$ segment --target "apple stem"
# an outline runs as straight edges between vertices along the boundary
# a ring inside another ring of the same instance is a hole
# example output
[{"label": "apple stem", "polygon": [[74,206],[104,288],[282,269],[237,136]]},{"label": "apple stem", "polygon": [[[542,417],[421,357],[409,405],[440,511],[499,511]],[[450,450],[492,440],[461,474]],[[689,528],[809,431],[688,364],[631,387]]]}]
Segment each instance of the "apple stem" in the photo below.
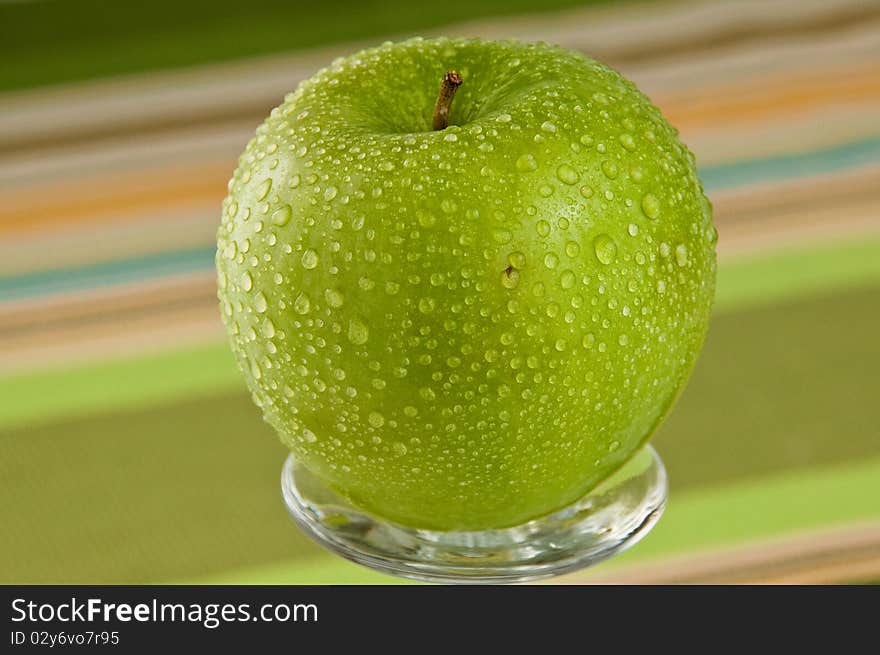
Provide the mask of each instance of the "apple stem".
[{"label": "apple stem", "polygon": [[461,75],[455,71],[448,71],[444,75],[435,106],[433,116],[432,126],[435,131],[445,129],[448,125],[448,119],[453,98],[456,92],[463,81]]}]

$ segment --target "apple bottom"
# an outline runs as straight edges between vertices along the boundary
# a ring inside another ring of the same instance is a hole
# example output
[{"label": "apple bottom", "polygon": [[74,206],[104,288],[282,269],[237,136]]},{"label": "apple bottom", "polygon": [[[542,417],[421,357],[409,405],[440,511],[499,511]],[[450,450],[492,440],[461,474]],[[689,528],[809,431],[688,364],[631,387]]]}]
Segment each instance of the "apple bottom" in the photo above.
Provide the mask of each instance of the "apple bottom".
[{"label": "apple bottom", "polygon": [[613,476],[572,504],[544,516],[510,528],[470,531],[440,531],[411,528],[387,521],[356,507],[312,473],[291,454],[284,464],[281,481],[283,499],[290,514],[299,527],[319,544],[356,563],[378,571],[410,579],[434,582],[503,583],[541,579],[588,567],[611,557],[635,544],[654,526],[664,510],[667,494],[667,476],[661,459],[652,446],[646,446]]}]

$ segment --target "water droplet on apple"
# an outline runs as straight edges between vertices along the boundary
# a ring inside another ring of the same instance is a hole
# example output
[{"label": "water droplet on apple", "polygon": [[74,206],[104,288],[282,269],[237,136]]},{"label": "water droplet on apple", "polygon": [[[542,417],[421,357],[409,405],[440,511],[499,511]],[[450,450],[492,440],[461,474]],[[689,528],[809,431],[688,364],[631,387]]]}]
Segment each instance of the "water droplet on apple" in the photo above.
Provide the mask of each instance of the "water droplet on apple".
[{"label": "water droplet on apple", "polygon": [[258,201],[263,201],[267,197],[269,193],[273,183],[272,178],[267,178],[259,185],[256,191],[256,197]]},{"label": "water droplet on apple", "polygon": [[572,288],[575,284],[576,278],[575,274],[570,270],[566,270],[561,274],[560,279],[560,284],[562,288],[567,290]]},{"label": "water droplet on apple", "polygon": [[325,290],[324,296],[327,302],[330,307],[335,308],[341,307],[344,303],[344,295],[340,291],[336,289],[329,288]]},{"label": "water droplet on apple", "polygon": [[424,297],[419,300],[418,305],[420,312],[424,314],[428,314],[432,313],[435,309],[436,303],[434,299],[429,297]]},{"label": "water droplet on apple", "polygon": [[234,260],[238,252],[238,247],[236,242],[232,239],[227,245],[224,251],[224,256],[229,260]]},{"label": "water droplet on apple", "polygon": [[242,275],[240,285],[243,291],[247,292],[251,290],[253,285],[253,281],[252,277],[248,271],[245,271]]},{"label": "water droplet on apple", "polygon": [[618,175],[618,169],[617,165],[613,162],[609,160],[604,160],[601,165],[601,168],[605,176],[610,179],[615,179]]},{"label": "water droplet on apple", "polygon": [[630,236],[636,237],[639,231],[638,225],[634,223],[630,223],[627,230],[630,235]]},{"label": "water droplet on apple", "polygon": [[325,201],[330,201],[337,197],[338,191],[337,187],[333,186],[328,186],[324,191],[323,196]]},{"label": "water droplet on apple", "polygon": [[604,233],[597,236],[593,242],[594,250],[597,258],[602,264],[609,265],[615,260],[617,253],[617,246],[613,238]]},{"label": "water droplet on apple", "polygon": [[711,225],[707,228],[706,233],[707,241],[712,245],[716,244],[718,240],[718,232],[714,225]]},{"label": "water droplet on apple", "polygon": [[517,169],[522,172],[527,172],[536,170],[538,168],[538,164],[533,155],[529,154],[524,154],[517,159],[515,165]]},{"label": "water droplet on apple", "polygon": [[369,340],[369,330],[366,324],[358,318],[352,318],[349,322],[347,336],[350,342],[356,345],[363,345]]},{"label": "water droplet on apple", "polygon": [[574,185],[580,180],[580,176],[576,170],[567,164],[562,164],[557,168],[556,175],[559,180],[568,185]]},{"label": "water droplet on apple", "polygon": [[520,279],[520,272],[515,268],[511,267],[501,272],[501,283],[505,288],[510,289],[516,288]]},{"label": "water droplet on apple", "polygon": [[493,232],[493,237],[494,241],[500,244],[506,244],[510,242],[512,238],[512,235],[510,231],[506,229],[494,229]]},{"label": "water droplet on apple", "polygon": [[631,151],[635,150],[636,146],[635,141],[632,135],[627,133],[625,133],[620,135],[619,139],[621,144],[626,150]]},{"label": "water droplet on apple", "polygon": [[539,236],[544,237],[548,236],[551,228],[549,222],[543,219],[536,222],[536,230]]},{"label": "water droplet on apple", "polygon": [[383,415],[377,411],[369,412],[368,418],[368,422],[372,427],[377,428],[382,427],[385,423],[385,419]]},{"label": "water droplet on apple", "polygon": [[660,204],[658,199],[652,194],[648,193],[642,198],[641,207],[644,214],[650,219],[656,219],[660,213]]},{"label": "water droplet on apple", "polygon": [[544,258],[544,263],[547,268],[551,269],[555,268],[558,264],[559,258],[555,253],[547,253]]},{"label": "water droplet on apple", "polygon": [[303,252],[301,259],[301,263],[304,268],[310,270],[316,268],[319,262],[319,257],[316,251],[312,249],[308,249]]},{"label": "water droplet on apple", "polygon": [[675,259],[677,264],[681,267],[687,266],[688,260],[688,253],[686,245],[682,243],[675,247]]},{"label": "water droplet on apple", "polygon": [[263,313],[267,310],[268,302],[266,297],[263,292],[259,292],[255,295],[253,304],[255,310],[259,313]]},{"label": "water droplet on apple", "polygon": [[293,301],[293,308],[295,312],[301,315],[305,315],[310,311],[311,305],[310,299],[306,293],[300,292]]},{"label": "water droplet on apple", "polygon": [[517,269],[521,269],[525,268],[526,262],[526,257],[522,252],[518,251],[514,251],[508,255],[508,261],[510,265]]}]

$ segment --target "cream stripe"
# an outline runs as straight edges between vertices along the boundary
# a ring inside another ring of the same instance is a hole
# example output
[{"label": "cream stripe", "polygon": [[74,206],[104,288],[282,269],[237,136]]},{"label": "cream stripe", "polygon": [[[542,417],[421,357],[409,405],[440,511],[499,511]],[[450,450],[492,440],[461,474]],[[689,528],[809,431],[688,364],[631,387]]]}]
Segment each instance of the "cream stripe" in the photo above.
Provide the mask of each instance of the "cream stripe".
[{"label": "cream stripe", "polygon": [[[113,219],[97,225],[88,222],[53,227],[49,230],[30,232],[0,242],[0,275],[16,275],[48,269],[68,268],[147,255],[213,245],[220,214],[219,203],[210,203],[204,206],[197,205],[189,208],[176,206],[166,211],[140,211],[135,207],[119,214]],[[51,253],[51,262],[46,262],[47,253]]]},{"label": "cream stripe", "polygon": [[646,563],[566,576],[559,580],[560,584],[605,583],[630,584],[676,584],[687,583],[710,584],[815,584],[867,582],[880,576],[880,523],[869,522],[853,526],[825,528],[785,537],[766,540],[741,546],[727,547],[697,554],[681,554]]},{"label": "cream stripe", "polygon": [[[214,115],[219,107],[226,111],[245,111],[250,107],[273,106],[300,80],[339,55],[349,52],[364,44],[347,44],[296,55],[286,55],[175,72],[136,76],[7,95],[0,111],[0,144],[39,136],[43,139],[60,138],[62,134],[129,126],[172,115],[178,120]],[[773,25],[788,29],[818,18],[837,15],[867,6],[879,6],[875,0],[839,0],[833,3],[822,0],[723,0],[712,2],[649,3],[638,7],[626,5],[451,26],[438,31],[449,34],[481,35],[488,38],[506,36],[549,41],[572,47],[580,46],[600,58],[613,62],[614,53],[626,48],[660,47],[670,43],[676,44],[735,25],[745,30],[756,25]]]}]

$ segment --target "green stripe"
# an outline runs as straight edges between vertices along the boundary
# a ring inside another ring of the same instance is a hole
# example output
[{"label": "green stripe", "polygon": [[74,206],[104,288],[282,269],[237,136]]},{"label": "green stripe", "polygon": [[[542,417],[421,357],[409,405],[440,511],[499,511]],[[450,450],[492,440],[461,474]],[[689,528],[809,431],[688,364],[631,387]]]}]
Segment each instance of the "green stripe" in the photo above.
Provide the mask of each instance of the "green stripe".
[{"label": "green stripe", "polygon": [[753,540],[815,529],[880,519],[880,457],[822,470],[808,470],[782,474],[759,480],[742,482],[717,488],[700,488],[679,495],[671,494],[665,515],[652,533],[633,550],[623,555],[615,564],[623,564],[672,554],[743,543]]},{"label": "green stripe", "polygon": [[197,396],[238,387],[244,390],[244,383],[228,347],[224,342],[190,349],[104,362],[97,365],[78,366],[56,370],[28,372],[0,379],[0,397],[5,399],[0,405],[0,428],[6,429],[27,424],[44,423],[66,418],[74,418],[112,410],[135,409],[157,405],[176,398]]},{"label": "green stripe", "polygon": [[836,238],[824,243],[801,246],[785,246],[779,249],[737,258],[722,263],[719,269],[715,308],[715,312],[733,312],[752,307],[843,289],[870,286],[880,281],[880,234],[860,237]]},{"label": "green stripe", "polygon": [[382,574],[347,561],[328,553],[325,557],[305,564],[299,560],[282,561],[251,568],[230,571],[204,577],[194,577],[165,581],[166,584],[250,585],[323,585],[346,584],[413,584],[413,583],[393,576]]},{"label": "green stripe", "polygon": [[[210,393],[217,390],[244,387],[226,343],[219,343],[182,351],[167,352],[63,369],[13,374],[0,378],[0,396],[6,400],[0,406],[0,428],[53,421],[63,417],[83,416],[106,410],[149,406],[169,399]],[[854,243],[837,243],[745,259],[721,266],[715,308],[716,313],[741,310],[787,298],[805,297],[817,293],[877,283],[880,279],[880,237]]]},{"label": "green stripe", "polygon": [[493,16],[535,13],[599,3],[607,0],[501,0],[444,0],[441,10],[426,11],[423,4],[406,0],[326,0],[322,2],[293,2],[286,0],[183,2],[176,0],[152,0],[148,2],[108,2],[104,0],[66,0],[59,2],[0,3],[0,60],[9,63],[0,68],[0,91],[146,71],[178,68],[311,48],[331,44],[414,34],[454,21],[471,20]]}]

